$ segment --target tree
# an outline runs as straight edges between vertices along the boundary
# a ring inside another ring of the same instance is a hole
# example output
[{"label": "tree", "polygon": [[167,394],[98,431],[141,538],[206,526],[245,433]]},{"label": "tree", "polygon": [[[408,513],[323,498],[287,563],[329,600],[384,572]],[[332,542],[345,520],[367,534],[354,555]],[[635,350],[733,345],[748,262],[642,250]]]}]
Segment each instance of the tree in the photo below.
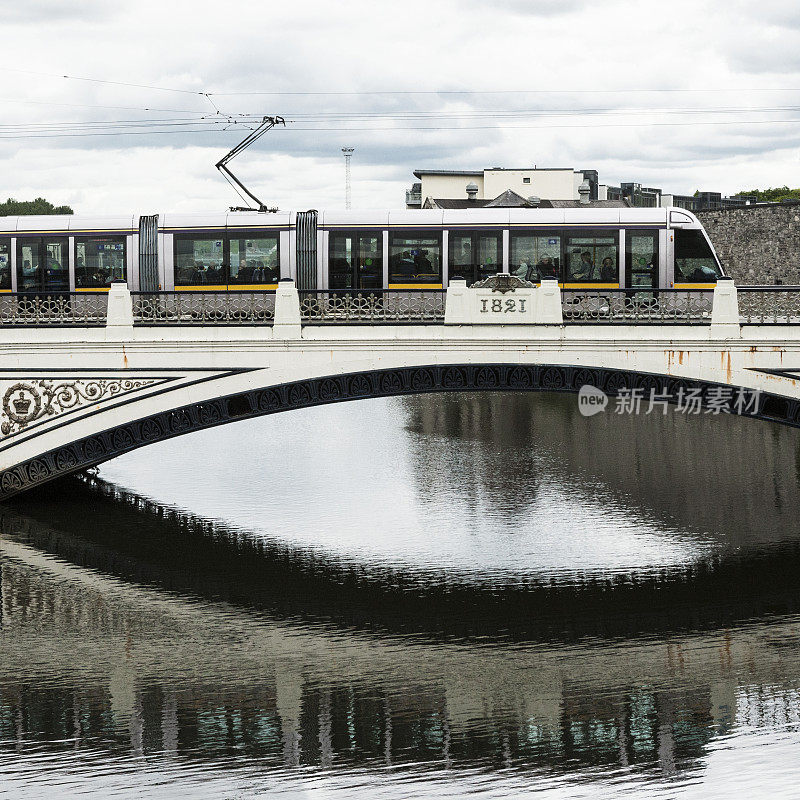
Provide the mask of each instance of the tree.
[{"label": "tree", "polygon": [[56,206],[42,197],[39,197],[31,201],[20,201],[10,198],[5,202],[0,204],[0,216],[44,215],[70,215],[75,213],[71,207],[66,205]]},{"label": "tree", "polygon": [[757,201],[764,202],[773,202],[791,199],[800,199],[800,189],[791,189],[787,186],[771,188],[763,190],[754,189],[754,190],[738,192],[734,197],[754,197]]}]

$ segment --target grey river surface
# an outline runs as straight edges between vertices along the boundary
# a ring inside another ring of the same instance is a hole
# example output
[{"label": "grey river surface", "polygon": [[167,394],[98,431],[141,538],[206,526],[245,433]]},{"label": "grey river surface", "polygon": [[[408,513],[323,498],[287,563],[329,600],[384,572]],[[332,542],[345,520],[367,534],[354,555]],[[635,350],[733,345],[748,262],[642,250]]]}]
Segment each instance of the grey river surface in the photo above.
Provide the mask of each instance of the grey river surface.
[{"label": "grey river surface", "polygon": [[800,797],[800,431],[717,415],[579,415],[574,395],[468,394],[357,401],[243,422],[154,445],[104,465],[95,478],[73,478],[0,506],[0,796],[11,798],[357,798]]}]

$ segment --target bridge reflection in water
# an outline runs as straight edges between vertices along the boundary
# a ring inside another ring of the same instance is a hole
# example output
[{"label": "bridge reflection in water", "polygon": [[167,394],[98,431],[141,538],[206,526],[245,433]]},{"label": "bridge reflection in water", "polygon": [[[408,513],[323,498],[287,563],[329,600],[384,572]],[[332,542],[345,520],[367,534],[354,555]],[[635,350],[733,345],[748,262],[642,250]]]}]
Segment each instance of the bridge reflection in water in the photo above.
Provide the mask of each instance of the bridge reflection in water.
[{"label": "bridge reflection in water", "polygon": [[[700,557],[665,568],[620,574],[577,570],[568,575],[529,574],[503,583],[465,574],[416,576],[394,566],[374,567],[247,534],[240,526],[208,522],[97,480],[67,482],[0,509],[0,758],[13,765],[44,746],[75,759],[123,759],[144,754],[165,780],[178,773],[171,756],[209,772],[275,774],[299,765],[328,767],[339,780],[382,766],[432,779],[489,769],[501,787],[521,778],[565,782],[573,778],[657,780],[700,776],[717,744],[746,729],[781,735],[800,724],[797,574],[800,569],[800,540],[793,514],[800,493],[796,436],[742,420],[692,420],[693,446],[677,418],[607,418],[601,427],[577,416],[569,399],[505,396],[454,398],[427,397],[390,401],[403,407],[420,498],[460,485],[460,499],[478,512],[491,500],[521,518],[552,494],[552,477],[608,506],[627,504],[664,529],[698,537]],[[735,442],[756,463],[769,463],[768,476],[724,467]],[[509,473],[497,474],[480,441],[503,446]],[[691,466],[700,449],[721,469],[704,471]],[[606,447],[593,436],[622,441],[626,446]]]}]

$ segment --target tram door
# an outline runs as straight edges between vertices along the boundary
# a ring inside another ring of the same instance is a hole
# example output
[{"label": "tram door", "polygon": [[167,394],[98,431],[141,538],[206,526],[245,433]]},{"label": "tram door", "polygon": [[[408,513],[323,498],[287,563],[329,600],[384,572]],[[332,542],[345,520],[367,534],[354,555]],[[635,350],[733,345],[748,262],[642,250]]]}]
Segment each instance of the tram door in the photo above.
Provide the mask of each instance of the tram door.
[{"label": "tram door", "polygon": [[633,289],[658,289],[659,267],[659,255],[658,246],[659,234],[657,230],[630,230],[626,230],[626,287]]},{"label": "tram door", "polygon": [[382,251],[382,232],[341,232],[331,231],[329,238],[329,289],[334,290],[368,290],[381,289],[383,280]]},{"label": "tram door", "polygon": [[34,238],[18,238],[17,243],[17,285],[20,292],[52,293],[69,291],[68,244],[68,237],[36,237]]},{"label": "tram door", "polygon": [[448,272],[451,277],[463,277],[469,285],[493,275],[502,269],[502,234],[485,232],[459,232],[451,231],[449,237],[449,259]]}]

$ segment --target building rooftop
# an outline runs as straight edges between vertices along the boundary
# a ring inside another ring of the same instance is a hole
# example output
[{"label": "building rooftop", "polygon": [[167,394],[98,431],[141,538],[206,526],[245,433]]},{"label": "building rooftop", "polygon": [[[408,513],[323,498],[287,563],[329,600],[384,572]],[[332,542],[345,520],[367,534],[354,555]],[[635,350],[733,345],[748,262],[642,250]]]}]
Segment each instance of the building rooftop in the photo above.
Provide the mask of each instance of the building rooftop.
[{"label": "building rooftop", "polygon": [[519,207],[524,207],[529,205],[527,199],[510,189],[506,190],[486,204],[486,207],[496,208]]},{"label": "building rooftop", "polygon": [[[526,199],[511,190],[507,190],[494,199],[442,198],[426,198],[423,208],[436,208],[450,210],[460,210],[472,208],[519,208],[532,207]],[[536,208],[579,208],[583,205],[593,208],[628,208],[631,204],[626,200],[592,200],[587,204],[581,204],[580,200],[555,200],[541,199]]]},{"label": "building rooftop", "polygon": [[462,175],[477,176],[483,176],[484,172],[483,170],[441,170],[433,169],[429,170],[423,169],[413,171],[414,176],[421,179],[423,175],[464,176]]},{"label": "building rooftop", "polygon": [[505,167],[493,166],[478,170],[452,170],[430,169],[418,169],[413,172],[414,176],[421,179],[423,175],[462,176],[483,176],[485,172],[508,171],[562,171],[581,172],[581,170],[575,170],[571,167],[547,167],[541,168],[534,166],[512,167]]},{"label": "building rooftop", "polygon": [[[620,200],[590,200],[587,206],[595,208],[626,208],[630,207],[630,203],[626,199]],[[578,208],[582,205],[580,200],[542,200],[539,207],[562,208]]]}]

